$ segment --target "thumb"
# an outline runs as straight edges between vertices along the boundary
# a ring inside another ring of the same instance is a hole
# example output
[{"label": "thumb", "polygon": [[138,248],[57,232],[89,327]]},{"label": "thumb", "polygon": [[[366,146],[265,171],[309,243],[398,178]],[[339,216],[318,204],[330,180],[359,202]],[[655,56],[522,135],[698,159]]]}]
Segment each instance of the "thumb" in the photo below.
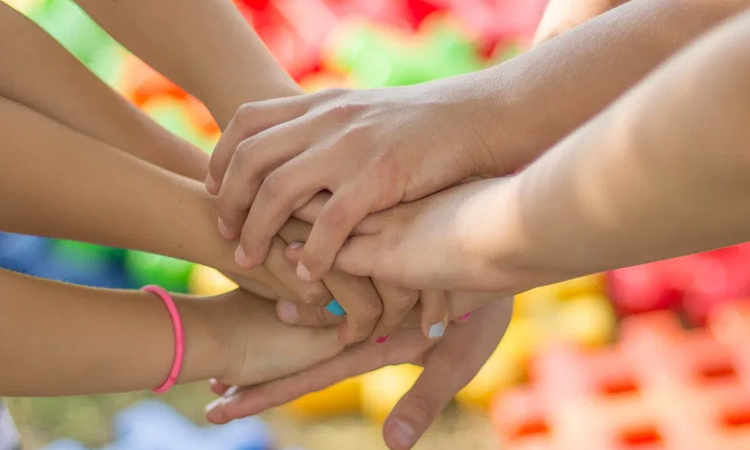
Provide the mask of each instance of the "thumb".
[{"label": "thumb", "polygon": [[397,404],[385,422],[383,431],[386,444],[392,450],[408,450],[412,448],[463,386],[466,382],[466,378],[455,372],[428,363],[416,383],[404,397]]}]

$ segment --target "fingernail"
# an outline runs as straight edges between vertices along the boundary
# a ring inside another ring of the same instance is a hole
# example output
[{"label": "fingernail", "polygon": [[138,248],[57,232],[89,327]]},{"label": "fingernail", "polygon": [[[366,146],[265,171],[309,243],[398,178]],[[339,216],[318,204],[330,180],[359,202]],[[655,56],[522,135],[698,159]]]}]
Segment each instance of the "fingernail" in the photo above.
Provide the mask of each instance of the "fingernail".
[{"label": "fingernail", "polygon": [[291,242],[293,243],[289,244],[289,249],[294,250],[299,248],[303,246],[304,245],[300,242]]},{"label": "fingernail", "polygon": [[385,343],[389,336],[385,335],[387,336],[381,336],[376,340],[376,344],[381,344]]},{"label": "fingernail", "polygon": [[442,337],[444,333],[445,329],[445,327],[443,323],[436,323],[431,326],[428,331],[428,337],[431,339],[436,339]]},{"label": "fingernail", "polygon": [[472,315],[472,313],[470,312],[463,315],[458,318],[459,321],[465,321],[469,319]]},{"label": "fingernail", "polygon": [[326,306],[326,310],[332,314],[339,317],[342,316],[346,315],[346,312],[336,299],[334,299]]},{"label": "fingernail", "polygon": [[232,237],[230,232],[227,226],[221,218],[218,218],[218,228],[220,233],[223,237],[227,239],[231,239]]},{"label": "fingernail", "polygon": [[206,178],[205,183],[207,191],[212,194],[216,194],[217,193],[219,188],[218,184],[211,174],[209,173]]},{"label": "fingernail", "polygon": [[298,263],[296,270],[296,273],[299,279],[306,282],[311,282],[312,278],[311,273],[302,263]]},{"label": "fingernail", "polygon": [[207,413],[211,411],[220,406],[225,405],[233,401],[237,398],[238,386],[232,386],[227,389],[223,395],[214,401],[210,403],[206,406],[205,411]]},{"label": "fingernail", "polygon": [[390,426],[391,436],[393,440],[399,447],[408,448],[413,445],[416,437],[414,429],[403,421],[397,420]]},{"label": "fingernail", "polygon": [[295,324],[298,320],[298,316],[297,307],[295,303],[290,301],[282,301],[279,306],[279,315],[282,322],[289,324]]},{"label": "fingernail", "polygon": [[235,254],[235,260],[239,265],[243,267],[246,266],[246,262],[247,258],[246,254],[242,246],[238,246],[238,247]]},{"label": "fingernail", "polygon": [[210,378],[212,379],[209,379],[209,383],[212,385],[216,384],[217,382],[218,381],[214,378]]}]

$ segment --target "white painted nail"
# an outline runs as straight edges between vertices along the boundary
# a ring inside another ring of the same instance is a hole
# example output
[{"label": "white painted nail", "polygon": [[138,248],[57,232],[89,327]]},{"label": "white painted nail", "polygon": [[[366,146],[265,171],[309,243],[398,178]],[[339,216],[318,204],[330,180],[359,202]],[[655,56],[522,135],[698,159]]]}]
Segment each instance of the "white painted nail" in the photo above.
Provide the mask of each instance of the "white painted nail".
[{"label": "white painted nail", "polygon": [[444,333],[445,329],[445,327],[443,323],[436,323],[438,324],[434,324],[429,328],[428,333],[428,337],[431,339],[436,339],[442,337]]}]

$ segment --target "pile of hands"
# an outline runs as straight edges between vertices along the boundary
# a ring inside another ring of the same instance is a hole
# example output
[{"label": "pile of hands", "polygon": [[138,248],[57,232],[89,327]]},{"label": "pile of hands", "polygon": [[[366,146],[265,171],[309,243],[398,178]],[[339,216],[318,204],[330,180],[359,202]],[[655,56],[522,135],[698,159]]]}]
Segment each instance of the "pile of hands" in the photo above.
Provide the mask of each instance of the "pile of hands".
[{"label": "pile of hands", "polygon": [[[528,243],[518,205],[522,190],[515,175],[538,155],[514,154],[512,142],[525,137],[512,136],[495,112],[503,108],[481,87],[488,82],[480,73],[406,87],[365,90],[334,89],[242,105],[224,132],[212,156],[205,189],[216,199],[219,234],[237,244],[235,258],[238,270],[226,274],[245,289],[276,301],[277,322],[310,330],[310,335],[271,334],[278,356],[268,361],[245,359],[244,365],[263,364],[256,383],[239,387],[229,378],[211,382],[211,390],[221,397],[206,408],[208,421],[219,424],[256,414],[357,375],[390,365],[410,363],[424,367],[421,376],[395,407],[384,424],[385,443],[393,450],[410,449],[458,392],[470,382],[497,347],[511,319],[514,293],[571,276],[530,267],[526,258]],[[562,19],[553,17],[539,29],[537,40],[551,38]],[[259,283],[237,275],[260,270],[275,283]],[[318,329],[336,327],[336,344],[315,333]],[[330,302],[340,305],[346,315],[336,314]]]},{"label": "pile of hands", "polygon": [[[276,312],[282,323],[300,327],[338,327],[336,355],[321,362],[309,359],[318,341],[311,337],[307,343],[277,333],[277,339],[306,353],[304,361],[280,362],[295,352],[282,352],[271,365],[300,366],[291,375],[238,388],[225,379],[211,385],[220,398],[209,406],[207,417],[211,422],[221,423],[260,412],[348,378],[388,365],[407,363],[421,364],[426,370],[385,422],[385,438],[391,449],[410,448],[440,412],[475,375],[496,348],[511,318],[513,294],[539,282],[506,259],[503,265],[497,255],[511,255],[523,245],[508,209],[495,210],[489,205],[512,204],[513,177],[484,179],[480,176],[512,172],[518,167],[503,167],[495,162],[490,149],[502,146],[498,139],[476,135],[477,105],[466,102],[439,82],[403,88],[362,91],[334,90],[243,105],[225,131],[212,156],[206,188],[216,198],[219,234],[237,243],[235,261],[242,270],[266,269],[285,289],[262,295],[277,299]],[[504,233],[475,221],[488,211],[508,224]],[[325,308],[335,299],[347,314],[340,317]],[[431,128],[415,130],[415,122]],[[508,236],[508,242],[497,242],[500,235]],[[489,122],[483,129],[497,129]]]}]

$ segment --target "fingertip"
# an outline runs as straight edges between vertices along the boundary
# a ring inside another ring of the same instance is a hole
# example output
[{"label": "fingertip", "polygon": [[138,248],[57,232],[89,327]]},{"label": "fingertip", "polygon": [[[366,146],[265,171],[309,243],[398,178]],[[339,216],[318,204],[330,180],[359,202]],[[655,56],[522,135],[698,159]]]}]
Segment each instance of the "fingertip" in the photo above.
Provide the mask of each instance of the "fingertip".
[{"label": "fingertip", "polygon": [[418,438],[418,434],[413,425],[402,419],[398,418],[392,418],[394,419],[389,419],[384,427],[384,440],[387,446],[392,450],[410,450],[415,444]]},{"label": "fingertip", "polygon": [[220,190],[220,186],[221,186],[219,182],[215,180],[211,173],[209,172],[206,178],[205,183],[206,189],[208,193],[214,196],[218,194]]},{"label": "fingertip", "polygon": [[284,323],[289,325],[293,325],[297,323],[299,319],[299,314],[296,303],[291,301],[283,300],[277,303],[277,314],[280,320]]},{"label": "fingertip", "polygon": [[293,242],[288,245],[285,253],[287,260],[291,263],[296,265],[299,261],[300,257],[302,253],[303,244],[300,242]]},{"label": "fingertip", "polygon": [[219,217],[217,221],[219,233],[220,233],[222,237],[229,240],[233,240],[236,234],[232,232],[221,217]]}]

